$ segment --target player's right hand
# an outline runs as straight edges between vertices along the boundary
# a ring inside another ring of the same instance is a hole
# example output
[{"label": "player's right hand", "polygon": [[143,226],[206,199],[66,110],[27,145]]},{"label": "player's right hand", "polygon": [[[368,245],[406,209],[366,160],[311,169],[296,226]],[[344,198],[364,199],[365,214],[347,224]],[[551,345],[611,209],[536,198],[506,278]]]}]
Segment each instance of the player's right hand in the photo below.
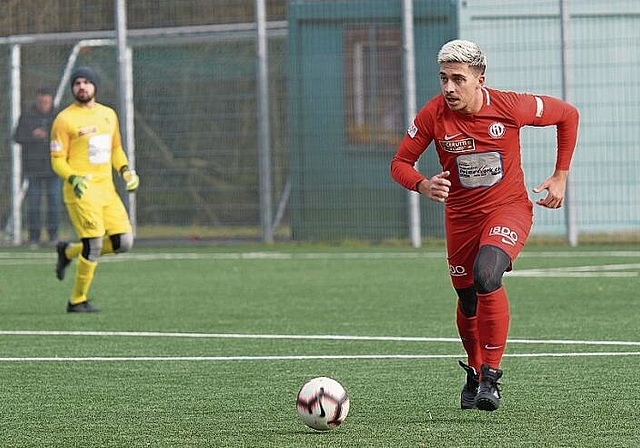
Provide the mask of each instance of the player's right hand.
[{"label": "player's right hand", "polygon": [[444,203],[448,197],[451,183],[447,178],[451,173],[448,171],[444,171],[435,175],[429,179],[426,179],[421,182],[419,186],[419,192],[434,201]]},{"label": "player's right hand", "polygon": [[83,176],[76,175],[72,175],[68,178],[68,182],[72,185],[74,193],[77,198],[81,198],[87,189],[88,187],[87,178]]}]

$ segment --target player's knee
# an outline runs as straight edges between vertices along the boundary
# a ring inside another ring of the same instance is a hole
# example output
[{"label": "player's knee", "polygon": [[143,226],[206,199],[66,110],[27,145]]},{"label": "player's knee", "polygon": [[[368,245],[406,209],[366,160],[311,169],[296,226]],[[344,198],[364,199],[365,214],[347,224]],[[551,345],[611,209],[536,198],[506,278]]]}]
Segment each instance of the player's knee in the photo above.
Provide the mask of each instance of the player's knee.
[{"label": "player's knee", "polygon": [[504,273],[509,267],[511,262],[509,256],[500,248],[493,246],[483,246],[480,249],[473,268],[474,285],[478,293],[485,294],[492,292],[498,289],[502,286],[502,278]]},{"label": "player's knee", "polygon": [[502,275],[496,275],[496,273],[482,266],[477,269],[478,270],[474,269],[474,284],[478,292],[482,294],[486,294],[494,291],[498,289],[502,286]]},{"label": "player's knee", "polygon": [[102,249],[103,243],[101,238],[82,238],[82,257],[91,262],[95,262],[99,259]]},{"label": "player's knee", "polygon": [[460,310],[464,316],[469,317],[473,317],[476,315],[477,305],[477,297],[476,292],[474,287],[469,287],[471,288],[456,289]]},{"label": "player's knee", "polygon": [[110,236],[111,241],[113,249],[115,253],[121,253],[128,252],[133,246],[133,237],[132,233],[121,233],[123,234],[118,234]]}]

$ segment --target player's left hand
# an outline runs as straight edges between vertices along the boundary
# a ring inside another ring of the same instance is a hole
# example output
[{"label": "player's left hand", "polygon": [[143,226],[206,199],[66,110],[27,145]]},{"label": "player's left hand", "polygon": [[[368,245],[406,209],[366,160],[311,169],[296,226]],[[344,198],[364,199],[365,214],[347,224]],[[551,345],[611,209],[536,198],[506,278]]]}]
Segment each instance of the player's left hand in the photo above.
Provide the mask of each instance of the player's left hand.
[{"label": "player's left hand", "polygon": [[85,176],[75,175],[71,175],[68,179],[69,184],[72,186],[75,196],[80,200],[88,188],[88,182],[90,179],[90,175]]},{"label": "player's left hand", "polygon": [[562,207],[565,195],[568,171],[564,171],[556,170],[553,175],[544,181],[538,186],[533,188],[533,193],[539,193],[547,189],[547,196],[536,201],[536,204],[548,208],[556,209]]},{"label": "player's left hand", "polygon": [[126,170],[122,173],[122,177],[126,184],[126,190],[129,192],[133,192],[138,188],[139,184],[139,176],[137,175],[135,170]]}]

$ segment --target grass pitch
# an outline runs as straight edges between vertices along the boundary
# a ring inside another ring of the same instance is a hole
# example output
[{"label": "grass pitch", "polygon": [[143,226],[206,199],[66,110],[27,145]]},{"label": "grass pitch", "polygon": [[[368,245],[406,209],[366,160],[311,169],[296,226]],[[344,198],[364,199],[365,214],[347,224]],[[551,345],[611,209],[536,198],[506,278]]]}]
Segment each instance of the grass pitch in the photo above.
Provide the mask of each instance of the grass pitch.
[{"label": "grass pitch", "polygon": [[[101,260],[90,296],[102,312],[96,315],[67,315],[64,307],[72,285],[75,263],[62,283],[53,276],[54,253],[0,250],[0,416],[0,445],[4,447],[444,447],[640,447],[640,377],[640,343],[636,297],[640,284],[640,247],[593,247],[549,249],[529,246],[504,281],[511,299],[511,337],[503,363],[503,402],[495,413],[458,410],[463,373],[455,361],[464,357],[454,324],[455,297],[450,286],[443,249],[357,248],[234,248],[136,249],[133,253]],[[303,381],[315,376],[334,376],[349,392],[352,410],[343,425],[331,432],[319,433],[305,427],[295,413],[295,396]]]}]

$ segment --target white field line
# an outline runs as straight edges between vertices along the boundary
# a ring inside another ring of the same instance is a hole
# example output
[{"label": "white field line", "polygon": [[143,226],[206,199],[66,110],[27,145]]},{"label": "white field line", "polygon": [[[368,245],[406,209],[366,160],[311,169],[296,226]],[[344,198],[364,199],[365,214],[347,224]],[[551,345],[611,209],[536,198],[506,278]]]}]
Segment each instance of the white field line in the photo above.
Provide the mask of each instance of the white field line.
[{"label": "white field line", "polygon": [[[90,331],[2,330],[0,336],[70,336],[184,338],[259,339],[322,340],[363,341],[426,342],[460,343],[458,338],[410,337],[375,336],[324,335],[288,335],[266,334],[202,333],[130,332]],[[335,360],[346,359],[357,360],[380,359],[436,359],[459,358],[461,354],[445,354],[437,355],[423,354],[417,355],[395,354],[370,354],[368,355],[285,355],[263,356],[152,356],[118,357],[93,356],[81,357],[0,357],[0,362],[77,362],[90,361],[99,362],[154,361],[237,361],[320,360]],[[612,341],[509,339],[509,344],[574,345],[607,346],[640,346],[640,341]],[[633,356],[640,355],[640,351],[632,352],[575,352],[553,353],[521,353],[505,354],[506,357],[575,357],[598,356]]]},{"label": "white field line", "polygon": [[[129,253],[103,257],[100,261],[109,261],[114,262],[131,260],[142,261],[177,260],[275,260],[326,259],[408,259],[431,258],[444,258],[444,252],[437,251],[431,252],[333,252],[307,253],[268,252],[231,252],[225,253],[221,252],[203,253],[186,252],[176,253]],[[15,260],[48,261],[55,259],[56,255],[52,253],[6,252],[0,252],[0,260]],[[637,256],[640,257],[640,251]]]},{"label": "white field line", "polygon": [[[385,336],[327,335],[270,334],[230,333],[151,332],[123,331],[75,331],[43,330],[0,330],[0,336],[82,336],[105,337],[120,337],[183,338],[206,339],[243,339],[252,340],[256,339],[269,340],[330,340],[353,341],[380,341],[403,342],[431,342],[460,343],[460,338],[435,337]],[[573,345],[612,346],[640,346],[640,341],[617,341],[542,339],[516,339],[508,339],[509,344]]]},{"label": "white field line", "polygon": [[[329,252],[310,253],[268,252],[222,252],[202,253],[198,252],[154,253],[130,253],[102,257],[100,262],[147,261],[172,260],[270,260],[333,259],[405,259],[440,258],[445,259],[445,251],[410,252]],[[577,252],[560,251],[556,252],[523,252],[519,258],[601,258],[605,257],[614,258],[640,258],[640,251],[591,251]],[[2,252],[0,254],[0,261],[4,264],[18,263],[18,261],[49,262],[55,259],[55,253],[33,252]]]},{"label": "white field line", "polygon": [[520,269],[506,273],[505,276],[516,277],[636,277],[639,275],[640,263],[632,263],[628,264],[619,264],[597,265],[583,266],[563,267]]},{"label": "white field line", "polygon": [[[158,362],[211,361],[215,362],[236,361],[283,361],[318,360],[384,360],[394,359],[415,360],[460,358],[462,355],[405,355],[401,354],[381,355],[373,354],[369,355],[290,355],[256,356],[188,356],[181,357],[169,356],[108,357],[97,356],[89,357],[1,357],[0,362],[133,362]],[[640,352],[581,352],[559,353],[539,353],[505,354],[504,357],[524,358],[553,357],[586,357],[605,356],[609,357],[618,356],[640,356]]]},{"label": "white field line", "polygon": [[[397,259],[445,259],[444,252],[439,251],[417,252],[330,252],[308,253],[270,252],[253,252],[197,253],[129,253],[116,256],[108,256],[101,258],[101,262],[159,261],[166,260],[298,260],[333,259],[356,260]],[[581,278],[587,277],[624,278],[640,276],[640,263],[597,266],[563,267],[523,269],[518,269],[505,275],[513,277]],[[640,258],[640,251],[599,251],[573,252],[563,251],[559,252],[526,252],[521,254],[520,258],[584,258],[595,259],[604,257],[625,258]],[[0,252],[0,265],[11,266],[52,263],[55,258],[55,254],[38,252]]]}]

